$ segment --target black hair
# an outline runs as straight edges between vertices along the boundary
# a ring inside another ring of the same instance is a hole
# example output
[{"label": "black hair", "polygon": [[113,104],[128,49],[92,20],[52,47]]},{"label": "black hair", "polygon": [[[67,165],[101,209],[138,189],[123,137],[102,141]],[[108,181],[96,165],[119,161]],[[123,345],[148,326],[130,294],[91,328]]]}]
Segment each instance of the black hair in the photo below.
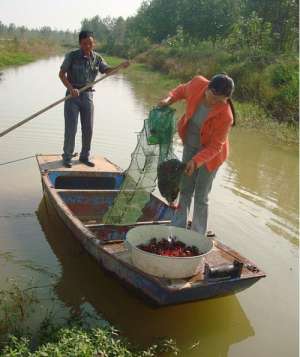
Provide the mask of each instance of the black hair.
[{"label": "black hair", "polygon": [[235,87],[233,79],[226,74],[225,73],[221,73],[216,75],[212,77],[209,83],[208,87],[212,92],[213,94],[228,97],[228,102],[231,108],[231,109],[233,116],[233,124],[231,125],[235,126],[236,122],[236,113],[234,105],[231,98]]},{"label": "black hair", "polygon": [[79,34],[79,43],[82,40],[90,37],[94,37],[94,35],[92,31],[84,30],[82,30]]}]

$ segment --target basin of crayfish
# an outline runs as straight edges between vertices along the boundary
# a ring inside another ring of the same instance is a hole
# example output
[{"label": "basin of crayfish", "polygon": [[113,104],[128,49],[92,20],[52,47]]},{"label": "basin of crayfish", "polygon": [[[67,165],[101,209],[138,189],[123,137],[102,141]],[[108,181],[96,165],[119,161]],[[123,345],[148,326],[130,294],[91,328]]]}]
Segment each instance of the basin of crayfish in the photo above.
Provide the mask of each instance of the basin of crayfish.
[{"label": "basin of crayfish", "polygon": [[126,243],[131,253],[132,263],[138,268],[144,272],[159,277],[173,279],[190,277],[203,270],[204,264],[204,256],[209,253],[213,247],[213,242],[211,239],[199,234],[199,233],[181,228],[158,225],[147,226],[136,227],[127,232]]}]

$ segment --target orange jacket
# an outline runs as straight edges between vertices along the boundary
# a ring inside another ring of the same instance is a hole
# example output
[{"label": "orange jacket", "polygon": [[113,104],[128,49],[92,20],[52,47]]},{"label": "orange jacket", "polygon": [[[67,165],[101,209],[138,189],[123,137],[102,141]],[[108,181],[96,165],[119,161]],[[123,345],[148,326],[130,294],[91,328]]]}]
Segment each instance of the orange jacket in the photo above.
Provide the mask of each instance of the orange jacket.
[{"label": "orange jacket", "polygon": [[[233,123],[233,116],[229,103],[217,103],[212,109],[205,120],[199,133],[200,137],[200,142],[203,148],[192,158],[198,167],[204,163],[209,171],[213,171],[217,168],[228,158],[229,148],[228,134]],[[179,135],[184,144],[188,121],[192,118],[198,106],[204,98],[205,92],[208,86],[209,81],[202,76],[196,76],[189,82],[185,84],[181,84],[169,93],[173,103],[182,99],[186,99],[186,111],[182,118],[179,121],[177,127]]]}]

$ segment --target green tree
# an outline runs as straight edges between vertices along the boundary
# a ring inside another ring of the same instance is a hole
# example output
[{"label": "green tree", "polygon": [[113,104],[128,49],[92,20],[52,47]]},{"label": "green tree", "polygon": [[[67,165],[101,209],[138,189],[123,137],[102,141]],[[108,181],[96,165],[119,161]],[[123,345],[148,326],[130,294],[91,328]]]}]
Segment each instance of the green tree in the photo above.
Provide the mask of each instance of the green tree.
[{"label": "green tree", "polygon": [[259,17],[263,19],[263,21],[271,23],[272,29],[272,36],[274,40],[274,50],[283,51],[295,50],[298,46],[298,34],[299,12],[299,4],[297,0],[244,0],[244,16],[247,17],[254,11],[258,14]]},{"label": "green tree", "polygon": [[83,19],[81,23],[81,29],[84,30],[89,30],[93,32],[97,40],[101,43],[105,43],[109,33],[109,30],[106,25],[101,18],[98,15],[90,19]]},{"label": "green tree", "polygon": [[180,19],[179,24],[183,26],[184,31],[193,37],[202,40],[206,40],[211,39],[214,43],[219,38],[223,38],[227,36],[236,20],[240,16],[241,0],[181,0],[180,15]]},{"label": "green tree", "polygon": [[272,27],[270,23],[265,21],[261,18],[254,12],[250,16],[246,18],[240,17],[236,23],[232,27],[231,32],[227,39],[227,43],[231,49],[238,50],[245,48],[245,47],[253,53],[256,53],[261,50],[270,50],[272,42],[271,43],[272,38],[271,35],[272,31]]}]

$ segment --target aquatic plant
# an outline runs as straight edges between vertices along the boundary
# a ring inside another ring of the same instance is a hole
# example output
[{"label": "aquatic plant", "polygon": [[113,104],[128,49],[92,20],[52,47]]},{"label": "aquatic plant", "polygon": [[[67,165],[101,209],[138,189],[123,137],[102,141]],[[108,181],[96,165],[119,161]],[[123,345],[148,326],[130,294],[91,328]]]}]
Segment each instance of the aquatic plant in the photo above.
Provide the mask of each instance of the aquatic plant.
[{"label": "aquatic plant", "polygon": [[24,289],[20,288],[16,282],[11,281],[8,288],[4,290],[0,290],[0,357],[44,357],[48,356],[55,357],[101,357],[150,357],[158,356],[166,352],[177,355],[178,350],[173,340],[169,339],[159,339],[150,346],[145,348],[142,348],[131,343],[118,331],[107,323],[101,322],[97,316],[92,319],[88,313],[80,314],[70,311],[70,315],[62,321],[56,318],[55,313],[49,311],[39,324],[37,335],[31,332],[29,326],[29,319],[31,314],[35,309],[39,309],[41,303],[35,289],[40,287],[31,286]]}]

